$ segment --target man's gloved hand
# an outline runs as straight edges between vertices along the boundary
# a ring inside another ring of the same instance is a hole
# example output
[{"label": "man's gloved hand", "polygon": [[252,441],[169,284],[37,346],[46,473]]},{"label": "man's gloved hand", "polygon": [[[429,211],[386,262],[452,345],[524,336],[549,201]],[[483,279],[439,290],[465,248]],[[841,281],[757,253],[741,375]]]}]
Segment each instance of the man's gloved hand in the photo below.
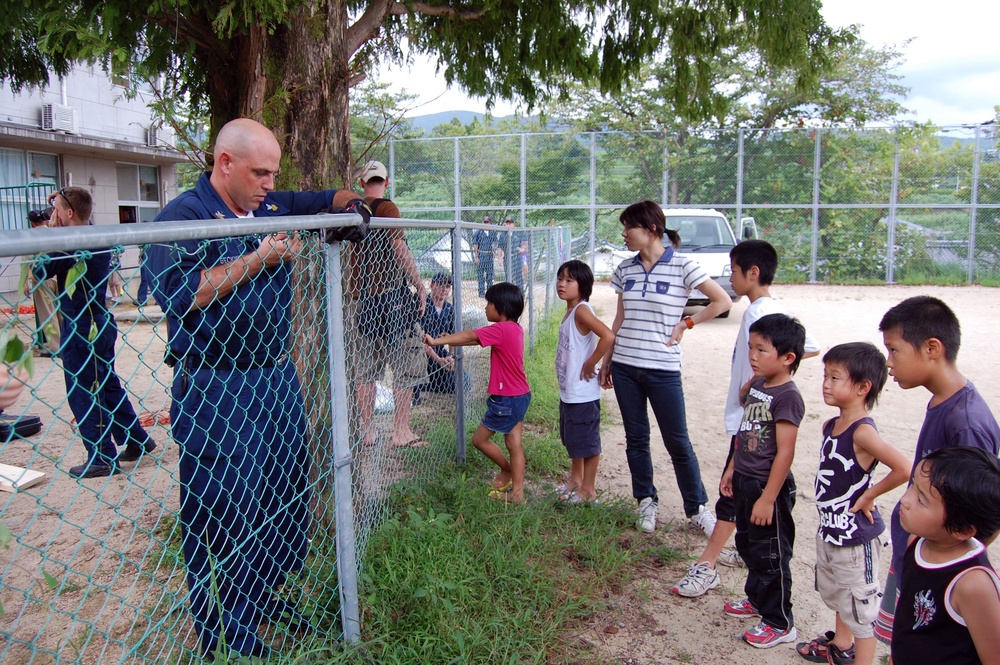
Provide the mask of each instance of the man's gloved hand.
[{"label": "man's gloved hand", "polygon": [[359,225],[332,228],[326,230],[326,239],[328,243],[345,241],[360,242],[367,236],[370,220],[374,213],[369,205],[364,199],[356,198],[348,202],[344,207],[332,206],[322,212],[329,213],[354,213],[360,215],[364,221]]}]

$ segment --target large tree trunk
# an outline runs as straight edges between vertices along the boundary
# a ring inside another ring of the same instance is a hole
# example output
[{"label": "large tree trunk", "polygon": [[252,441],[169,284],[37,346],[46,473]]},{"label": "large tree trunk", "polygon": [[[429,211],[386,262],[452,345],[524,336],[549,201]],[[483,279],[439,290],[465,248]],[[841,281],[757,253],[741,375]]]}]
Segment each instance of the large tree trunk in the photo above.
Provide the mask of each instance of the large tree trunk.
[{"label": "large tree trunk", "polygon": [[[354,174],[349,135],[349,54],[345,38],[348,19],[345,0],[312,0],[299,17],[275,32],[270,55],[271,97],[265,105],[262,122],[273,130],[283,150],[281,187],[306,190],[349,187]],[[312,460],[314,515],[327,530],[332,528],[333,512],[326,510],[333,489],[330,476],[320,475],[321,470],[332,468],[332,451],[328,437],[333,420],[329,402],[330,377],[328,372],[326,299],[317,296],[326,292],[322,240],[316,239],[314,248],[297,261],[297,279],[293,307],[293,356],[301,378],[313,437],[309,444]]]},{"label": "large tree trunk", "polygon": [[274,130],[284,150],[286,165],[297,175],[296,182],[287,184],[303,189],[316,189],[348,186],[353,178],[353,168],[349,135],[349,86],[350,80],[349,57],[346,41],[347,9],[344,0],[316,0],[276,36],[280,49],[272,53],[273,71],[278,72],[272,104],[265,112],[264,122]]},{"label": "large tree trunk", "polygon": [[198,55],[211,63],[210,71],[217,72],[208,79],[210,105],[210,146],[223,125],[232,119],[244,117],[262,121],[268,90],[266,71],[269,52],[269,34],[266,26],[253,26],[244,36],[215,44],[215,48],[200,50]]}]

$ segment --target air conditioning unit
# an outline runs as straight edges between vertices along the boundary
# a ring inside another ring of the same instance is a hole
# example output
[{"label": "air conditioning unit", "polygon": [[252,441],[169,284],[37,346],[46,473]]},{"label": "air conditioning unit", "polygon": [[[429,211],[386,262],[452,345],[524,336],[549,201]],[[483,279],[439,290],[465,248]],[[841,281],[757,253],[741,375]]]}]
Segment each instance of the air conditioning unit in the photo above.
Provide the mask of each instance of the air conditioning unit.
[{"label": "air conditioning unit", "polygon": [[158,147],[159,144],[158,139],[158,128],[152,126],[146,129],[146,146],[151,147]]},{"label": "air conditioning unit", "polygon": [[43,130],[56,132],[58,131],[74,134],[78,132],[78,121],[76,108],[59,104],[44,104],[42,108],[42,119],[41,124]]}]

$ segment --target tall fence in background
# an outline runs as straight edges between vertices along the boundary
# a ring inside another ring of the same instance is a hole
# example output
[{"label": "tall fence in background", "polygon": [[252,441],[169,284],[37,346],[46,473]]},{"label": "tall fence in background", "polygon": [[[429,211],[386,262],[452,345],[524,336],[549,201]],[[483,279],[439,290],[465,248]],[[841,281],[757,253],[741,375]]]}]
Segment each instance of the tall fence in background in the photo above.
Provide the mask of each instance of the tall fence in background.
[{"label": "tall fence in background", "polygon": [[[16,402],[1,415],[0,458],[0,663],[202,662],[190,612],[180,532],[178,448],[172,439],[169,411],[174,370],[163,362],[167,332],[161,309],[152,302],[138,302],[141,273],[135,265],[123,265],[124,294],[107,302],[120,330],[114,364],[138,415],[158,447],[135,463],[122,463],[124,474],[77,480],[66,472],[87,458],[67,399],[60,342],[54,344],[55,356],[44,346],[47,327],[33,314],[32,295],[44,286],[28,282],[25,291],[3,294],[0,312],[3,335],[26,344],[25,356],[7,358],[7,371],[30,355],[34,369]],[[78,258],[124,254],[126,248],[197,239],[204,243],[235,234],[252,244],[268,233],[298,231],[307,242],[292,269],[294,293],[291,354],[303,389],[307,415],[309,543],[304,566],[273,593],[294,607],[304,621],[292,627],[280,620],[263,621],[258,636],[278,662],[320,643],[358,639],[360,626],[358,575],[363,570],[366,545],[386,512],[389,489],[395,482],[419,479],[465,455],[465,441],[483,409],[489,368],[489,349],[455,348],[455,392],[424,391],[415,403],[399,404],[393,370],[377,382],[374,417],[365,427],[358,415],[355,365],[373,353],[358,332],[351,303],[349,244],[325,244],[311,231],[332,225],[329,216],[313,216],[12,231],[0,235],[0,271],[20,271],[50,252],[71,252]],[[402,227],[424,283],[441,271],[453,276],[454,330],[487,325],[471,247],[471,232],[482,225],[414,220],[375,220],[369,242]],[[555,305],[554,274],[570,248],[568,229],[548,227],[526,231],[492,227],[499,245],[492,257],[496,278],[523,283],[526,300],[523,324],[533,345],[537,326]],[[393,440],[394,412],[410,408],[409,422],[421,445],[396,447]],[[31,416],[42,418],[41,432],[23,437],[11,432]],[[218,330],[219,335],[253,335],[254,331]],[[12,386],[4,376],[0,392]],[[221,566],[227,553],[215,553]]]},{"label": "tall fence in background", "polygon": [[406,215],[420,218],[479,221],[485,213],[497,218],[511,217],[521,226],[536,227],[557,224],[572,228],[574,258],[588,258],[599,273],[610,269],[601,255],[622,247],[618,215],[623,207],[642,199],[657,200],[666,206],[717,208],[736,220],[753,216],[762,237],[781,249],[781,280],[841,283],[1000,283],[1000,152],[994,125],[950,127],[743,129],[668,134],[635,132],[533,133],[391,140],[378,156],[390,167],[391,195]]}]

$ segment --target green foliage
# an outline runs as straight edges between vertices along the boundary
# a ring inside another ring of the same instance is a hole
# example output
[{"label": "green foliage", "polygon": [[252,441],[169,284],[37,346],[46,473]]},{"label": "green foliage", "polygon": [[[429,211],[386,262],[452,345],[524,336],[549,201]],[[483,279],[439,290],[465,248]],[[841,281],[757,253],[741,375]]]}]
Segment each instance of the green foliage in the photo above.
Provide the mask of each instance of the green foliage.
[{"label": "green foliage", "polygon": [[485,483],[454,467],[428,482],[397,484],[390,498],[390,517],[374,535],[367,550],[365,572],[361,580],[363,641],[348,647],[313,646],[298,656],[311,662],[348,663],[440,663],[547,662],[547,654],[563,653],[572,661],[586,653],[576,641],[567,641],[564,636],[598,607],[606,590],[626,580],[635,564],[679,556],[661,542],[662,535],[641,538],[629,529],[634,518],[632,505],[614,500],[597,506],[572,506],[536,493],[526,506],[508,506],[486,499]]},{"label": "green foliage", "polygon": [[[15,91],[48,82],[48,69],[64,74],[75,61],[97,62],[145,81],[165,76],[164,96],[183,100],[211,120],[210,138],[229,118],[261,111],[283,87],[291,96],[305,92],[295,77],[307,69],[294,57],[307,52],[323,53],[332,75],[308,110],[300,109],[303,123],[348,109],[337,100],[379,60],[401,61],[406,57],[400,44],[405,38],[415,51],[436,56],[446,79],[485,99],[521,99],[529,110],[548,98],[566,91],[571,80],[593,82],[602,93],[617,93],[665,43],[670,47],[663,61],[677,110],[715,107],[714,87],[705,84],[718,56],[736,44],[752,44],[762,61],[791,70],[797,87],[813,82],[829,61],[828,47],[850,41],[850,34],[833,32],[821,21],[819,0],[783,0],[765,5],[749,0],[692,4],[678,0],[569,0],[557,3],[520,0],[502,3],[468,4],[461,0],[442,0],[406,5],[404,15],[397,4],[363,0],[334,0],[317,12],[315,4],[299,0],[153,0],[142,5],[115,0],[83,0],[70,5],[52,0],[40,0],[12,7],[2,28],[4,38],[0,53],[0,81],[10,82]],[[348,155],[333,154],[346,174]],[[341,16],[348,17],[346,26],[326,27]],[[266,70],[266,98],[262,100],[260,82]],[[299,49],[304,38],[315,48]]]}]

